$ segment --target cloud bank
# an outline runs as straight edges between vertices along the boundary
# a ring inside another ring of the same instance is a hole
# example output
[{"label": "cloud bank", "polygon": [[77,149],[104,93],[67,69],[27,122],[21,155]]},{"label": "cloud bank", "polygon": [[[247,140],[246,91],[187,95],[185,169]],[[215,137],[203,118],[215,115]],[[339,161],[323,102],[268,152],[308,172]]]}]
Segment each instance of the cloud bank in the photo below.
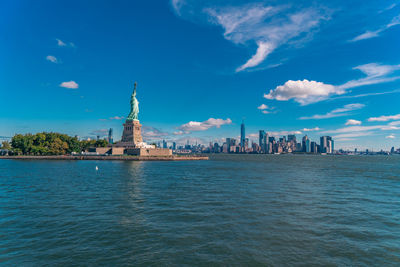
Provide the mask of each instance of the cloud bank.
[{"label": "cloud bank", "polygon": [[353,68],[354,70],[358,70],[365,74],[365,77],[359,79],[351,80],[341,85],[337,86],[316,81],[302,80],[295,81],[291,80],[287,81],[285,84],[277,86],[275,89],[271,89],[268,94],[264,94],[264,98],[271,100],[286,101],[292,99],[302,105],[306,105],[324,100],[334,95],[341,95],[346,93],[348,89],[357,87],[394,81],[395,80],[400,79],[400,76],[389,76],[392,74],[399,70],[400,70],[400,65],[385,65],[377,63],[370,63],[368,64],[360,65]]}]

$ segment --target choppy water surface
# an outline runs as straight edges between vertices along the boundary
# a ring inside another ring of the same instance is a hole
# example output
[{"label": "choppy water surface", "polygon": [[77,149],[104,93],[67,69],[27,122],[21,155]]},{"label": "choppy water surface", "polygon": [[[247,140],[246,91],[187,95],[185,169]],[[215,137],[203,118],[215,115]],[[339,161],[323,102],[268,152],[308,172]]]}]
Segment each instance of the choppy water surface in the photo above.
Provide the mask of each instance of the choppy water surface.
[{"label": "choppy water surface", "polygon": [[0,160],[0,264],[7,266],[102,265],[301,265],[351,265],[400,266],[400,157],[394,156],[225,155],[215,156],[209,161],[171,162],[64,161],[28,161]]}]

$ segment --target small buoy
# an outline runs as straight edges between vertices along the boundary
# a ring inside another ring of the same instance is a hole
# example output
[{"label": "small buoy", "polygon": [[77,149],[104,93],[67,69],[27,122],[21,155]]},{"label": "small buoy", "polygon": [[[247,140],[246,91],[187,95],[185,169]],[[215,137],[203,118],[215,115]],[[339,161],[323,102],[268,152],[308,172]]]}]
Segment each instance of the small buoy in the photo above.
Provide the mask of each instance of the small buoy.
[{"label": "small buoy", "polygon": [[95,167],[96,171],[98,171],[98,166]]}]

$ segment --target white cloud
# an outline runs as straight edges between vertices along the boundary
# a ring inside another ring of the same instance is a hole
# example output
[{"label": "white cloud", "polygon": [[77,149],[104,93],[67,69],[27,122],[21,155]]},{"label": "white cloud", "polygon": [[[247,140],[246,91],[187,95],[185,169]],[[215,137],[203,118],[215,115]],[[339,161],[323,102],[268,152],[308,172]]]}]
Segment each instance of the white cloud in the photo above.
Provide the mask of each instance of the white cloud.
[{"label": "white cloud", "polygon": [[303,130],[304,132],[317,131],[322,130],[318,127],[313,127],[315,128],[304,128]]},{"label": "white cloud", "polygon": [[209,129],[213,127],[219,128],[223,125],[227,125],[232,124],[232,122],[229,118],[225,120],[223,119],[219,119],[209,118],[208,120],[201,122],[193,121],[187,122],[189,123],[184,124],[178,128],[181,132],[188,133],[194,131],[204,131]]},{"label": "white cloud", "polygon": [[360,65],[353,68],[353,69],[362,71],[366,76],[366,77],[354,80],[351,80],[341,85],[337,86],[315,81],[303,80],[294,81],[290,80],[283,85],[278,86],[274,89],[270,90],[268,94],[264,94],[264,98],[272,100],[273,99],[280,101],[286,101],[292,99],[302,105],[305,105],[321,101],[326,99],[333,95],[340,95],[346,93],[346,90],[351,88],[368,85],[388,82],[400,79],[400,76],[389,77],[389,75],[400,69],[400,65],[384,65],[376,63],[370,63],[368,64]]},{"label": "white cloud", "polygon": [[383,121],[396,120],[400,119],[400,114],[395,115],[384,116],[376,117],[372,117],[367,120],[371,122],[378,121]]},{"label": "white cloud", "polygon": [[381,92],[369,93],[354,95],[341,96],[332,98],[332,100],[339,99],[356,98],[364,97],[369,96],[374,96],[387,94],[400,93],[400,89],[398,89],[394,90]]},{"label": "white cloud", "polygon": [[56,57],[51,55],[49,55],[46,57],[46,61],[47,60],[53,63],[59,63]]},{"label": "white cloud", "polygon": [[57,40],[57,45],[60,46],[66,46],[66,42],[65,44],[62,40],[59,39],[55,39]]},{"label": "white cloud", "polygon": [[142,134],[144,138],[151,139],[159,138],[169,136],[169,133],[165,132],[162,131],[156,128],[149,126],[143,126],[142,129]]},{"label": "white cloud", "polygon": [[329,19],[321,10],[314,8],[305,8],[289,14],[289,7],[284,5],[280,6],[270,6],[260,3],[254,3],[234,7],[210,8],[206,8],[205,11],[211,18],[214,23],[220,25],[224,30],[224,38],[236,44],[246,45],[249,42],[255,42],[258,48],[255,54],[244,64],[236,69],[238,72],[258,65],[266,59],[268,55],[281,45],[286,44],[290,40],[300,36],[305,33],[309,33],[311,29],[316,28],[322,20]]},{"label": "white cloud", "polygon": [[347,125],[360,125],[363,123],[360,121],[352,119],[348,119],[346,123],[344,124]]},{"label": "white cloud", "polygon": [[325,84],[321,82],[314,81],[310,81],[305,79],[306,80],[300,81],[301,80],[295,81],[289,80],[283,85],[278,86],[267,94],[264,94],[264,98],[269,99],[273,99],[281,101],[285,101],[293,99],[302,105],[304,105],[320,101],[325,99],[332,95],[338,94],[342,94],[346,91],[329,84]]},{"label": "white cloud", "polygon": [[272,44],[263,42],[260,42],[257,44],[258,46],[255,56],[254,54],[245,64],[241,66],[236,69],[237,72],[241,71],[245,69],[259,65],[275,48]]},{"label": "white cloud", "polygon": [[261,104],[258,108],[258,109],[263,110],[268,109],[268,106],[264,104]]},{"label": "white cloud", "polygon": [[381,13],[392,9],[397,6],[397,3],[394,3],[388,6],[382,10],[377,13]]},{"label": "white cloud", "polygon": [[364,33],[357,36],[351,40],[353,42],[361,40],[368,39],[376,37],[378,37],[380,32],[382,31],[378,30],[376,31],[367,31]]},{"label": "white cloud", "polygon": [[179,15],[182,13],[180,12],[182,7],[184,4],[184,0],[171,0],[171,4],[177,14]]},{"label": "white cloud", "polygon": [[338,139],[343,139],[360,137],[367,136],[375,135],[377,133],[373,131],[379,130],[381,131],[396,130],[400,130],[400,127],[389,125],[376,125],[372,126],[350,126],[337,129],[333,130],[329,130],[321,132],[323,134],[337,134],[333,136],[333,138]]},{"label": "white cloud", "polygon": [[113,120],[121,120],[125,118],[122,116],[113,116],[115,117],[111,117],[108,119]]},{"label": "white cloud", "polygon": [[322,115],[317,114],[309,117],[305,116],[306,117],[300,117],[301,120],[314,119],[325,119],[337,117],[346,116],[350,114],[348,112],[360,109],[366,106],[363,104],[358,103],[354,103],[352,104],[348,104],[340,108],[335,109],[325,114],[320,114]]},{"label": "white cloud", "polygon": [[393,134],[390,135],[385,137],[388,139],[394,139],[395,137],[395,135]]},{"label": "white cloud", "polygon": [[60,85],[60,87],[62,87],[70,89],[78,89],[79,87],[79,85],[74,81],[71,81],[67,82],[62,82]]},{"label": "white cloud", "polygon": [[56,39],[57,43],[58,46],[63,47],[75,47],[75,44],[71,42],[67,43],[59,39]]},{"label": "white cloud", "polygon": [[182,131],[181,131],[176,131],[172,133],[175,135],[182,135],[186,133]]},{"label": "white cloud", "polygon": [[345,138],[353,138],[358,137],[369,136],[373,134],[373,132],[356,132],[354,133],[350,133],[340,134],[333,136],[334,139],[339,138],[337,139],[341,139],[343,140]]},{"label": "white cloud", "polygon": [[334,130],[329,130],[321,132],[322,133],[343,133],[362,132],[374,130],[383,130],[381,131],[390,130],[399,130],[400,128],[395,126],[387,125],[376,125],[372,126],[350,126],[341,128]]},{"label": "white cloud", "polygon": [[261,112],[264,114],[269,114],[276,113],[276,111],[262,110]]},{"label": "white cloud", "polygon": [[[357,36],[350,40],[350,42],[354,42],[367,39],[378,37],[382,32],[392,27],[400,24],[400,15],[397,16],[392,18],[392,20],[387,24],[374,31],[367,31],[364,33]],[[393,4],[391,8],[395,7],[393,6]]]},{"label": "white cloud", "polygon": [[282,136],[294,134],[294,135],[298,134],[302,134],[302,132],[300,131],[272,131],[267,133],[271,136]]},{"label": "white cloud", "polygon": [[276,108],[274,107],[270,107],[264,104],[262,104],[258,107],[257,108],[264,114],[268,114],[275,113],[278,111],[272,111]]},{"label": "white cloud", "polygon": [[396,71],[400,69],[400,65],[384,65],[376,63],[368,63],[370,64],[358,65],[352,69],[359,70],[364,73],[367,77],[359,79],[349,81],[342,85],[337,87],[343,90],[356,87],[392,81],[396,80],[400,78],[399,76],[391,77],[387,77],[387,75],[391,74]]}]

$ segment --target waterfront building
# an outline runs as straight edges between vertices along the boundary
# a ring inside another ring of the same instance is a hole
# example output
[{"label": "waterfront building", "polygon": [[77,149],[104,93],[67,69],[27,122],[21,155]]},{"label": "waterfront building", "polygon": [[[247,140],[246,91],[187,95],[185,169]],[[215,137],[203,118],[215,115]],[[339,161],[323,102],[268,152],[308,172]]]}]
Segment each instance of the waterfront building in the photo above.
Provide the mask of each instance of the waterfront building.
[{"label": "waterfront building", "polygon": [[324,136],[320,137],[320,143],[321,153],[333,153],[334,149],[334,143],[332,139],[332,137],[328,136]]},{"label": "waterfront building", "polygon": [[302,144],[300,143],[296,143],[296,151],[298,152],[302,151]]},{"label": "waterfront building", "polygon": [[310,152],[313,153],[317,153],[317,143],[313,141],[310,143]]},{"label": "waterfront building", "polygon": [[327,153],[333,153],[334,147],[334,143],[332,139],[328,139],[328,145],[326,154]]},{"label": "waterfront building", "polygon": [[176,150],[176,142],[173,142],[172,147],[173,150]]},{"label": "waterfront building", "polygon": [[319,152],[323,153],[327,153],[328,141],[328,136],[321,136],[320,139],[320,145],[321,151]]}]

